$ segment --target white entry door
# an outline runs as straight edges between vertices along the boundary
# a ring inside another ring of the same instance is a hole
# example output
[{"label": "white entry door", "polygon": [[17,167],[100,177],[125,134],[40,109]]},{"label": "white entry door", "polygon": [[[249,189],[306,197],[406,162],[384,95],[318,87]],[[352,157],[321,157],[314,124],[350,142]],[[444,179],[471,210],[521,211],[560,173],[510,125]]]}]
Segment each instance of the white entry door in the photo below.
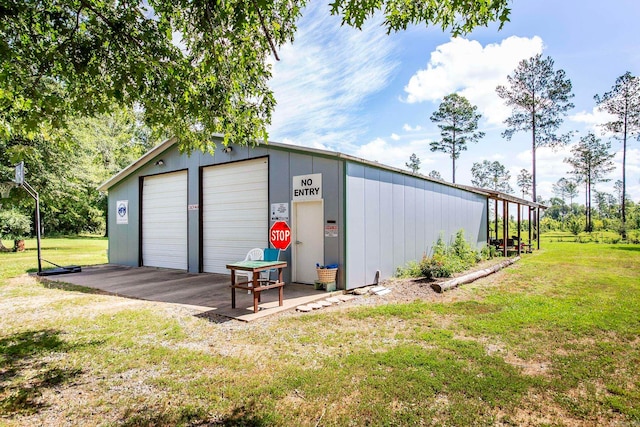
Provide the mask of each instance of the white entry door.
[{"label": "white entry door", "polygon": [[298,283],[303,283],[312,284],[317,279],[316,268],[316,263],[324,264],[324,256],[323,201],[313,201],[311,202],[301,202],[293,203],[294,216],[293,247],[294,281]]}]

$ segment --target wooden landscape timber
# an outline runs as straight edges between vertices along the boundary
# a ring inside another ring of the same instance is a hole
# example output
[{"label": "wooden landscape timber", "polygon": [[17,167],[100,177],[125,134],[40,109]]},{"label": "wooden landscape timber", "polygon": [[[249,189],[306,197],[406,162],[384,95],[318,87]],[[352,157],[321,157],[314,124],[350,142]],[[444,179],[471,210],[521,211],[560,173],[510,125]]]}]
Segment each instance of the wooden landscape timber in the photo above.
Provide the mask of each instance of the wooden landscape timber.
[{"label": "wooden landscape timber", "polygon": [[432,289],[438,293],[440,293],[454,288],[462,284],[470,283],[476,280],[494,273],[514,263],[520,259],[520,255],[515,257],[510,258],[488,268],[469,273],[459,277],[444,282],[431,284]]}]

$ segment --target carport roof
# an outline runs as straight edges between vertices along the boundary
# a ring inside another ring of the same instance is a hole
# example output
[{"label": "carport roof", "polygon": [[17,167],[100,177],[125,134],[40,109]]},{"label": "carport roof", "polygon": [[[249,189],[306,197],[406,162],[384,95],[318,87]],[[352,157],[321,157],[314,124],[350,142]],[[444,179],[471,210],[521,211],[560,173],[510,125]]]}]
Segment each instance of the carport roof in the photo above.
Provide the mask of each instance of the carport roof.
[{"label": "carport roof", "polygon": [[[255,146],[264,146],[273,148],[319,155],[344,160],[414,177],[485,196],[489,198],[503,200],[507,200],[511,202],[534,207],[545,208],[542,205],[504,193],[497,192],[492,190],[478,188],[465,185],[451,183],[419,174],[415,174],[408,171],[379,163],[338,152],[282,143],[271,142],[263,143],[257,142]],[[97,188],[100,191],[106,191],[110,188],[123,180],[157,156],[177,143],[177,138],[173,137],[168,139],[149,150],[143,155],[106,181]],[[214,138],[219,139],[218,143],[222,144],[223,135],[215,135]]]}]

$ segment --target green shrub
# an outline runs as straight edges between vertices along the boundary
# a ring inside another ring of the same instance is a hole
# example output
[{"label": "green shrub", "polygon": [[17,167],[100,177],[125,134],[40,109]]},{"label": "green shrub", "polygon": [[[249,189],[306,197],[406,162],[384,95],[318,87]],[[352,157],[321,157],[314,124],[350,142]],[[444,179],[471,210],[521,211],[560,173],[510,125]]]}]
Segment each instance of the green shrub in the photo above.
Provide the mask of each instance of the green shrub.
[{"label": "green shrub", "polygon": [[571,219],[568,223],[568,229],[570,232],[576,236],[582,231],[583,226],[581,222],[575,219]]},{"label": "green shrub", "polygon": [[463,230],[459,230],[456,234],[453,244],[450,247],[445,244],[441,235],[432,248],[433,255],[429,257],[424,256],[420,264],[422,276],[430,279],[434,278],[451,277],[453,274],[464,271],[478,262],[483,258],[481,254],[474,250],[465,239]]},{"label": "green shrub", "polygon": [[400,278],[404,278],[421,277],[422,273],[421,272],[421,268],[420,264],[416,261],[410,261],[403,267],[397,267],[395,277]]},{"label": "green shrub", "polygon": [[14,252],[18,247],[18,241],[26,238],[30,232],[31,226],[31,222],[28,216],[25,215],[16,209],[12,209],[8,210],[0,211],[0,239],[6,239],[14,241]]},{"label": "green shrub", "polygon": [[12,209],[8,210],[0,211],[0,237],[5,239],[16,240],[20,240],[27,237],[31,228],[31,222],[28,216],[25,215],[16,209]]}]

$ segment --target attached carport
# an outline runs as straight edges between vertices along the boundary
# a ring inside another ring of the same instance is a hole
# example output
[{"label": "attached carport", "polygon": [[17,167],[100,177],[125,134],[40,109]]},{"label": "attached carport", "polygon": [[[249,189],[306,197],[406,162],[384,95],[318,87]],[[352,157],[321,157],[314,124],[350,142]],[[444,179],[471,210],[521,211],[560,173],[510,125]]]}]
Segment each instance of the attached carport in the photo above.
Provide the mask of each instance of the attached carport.
[{"label": "attached carport", "polygon": [[196,274],[173,269],[146,267],[133,267],[110,264],[96,266],[84,267],[82,272],[69,275],[53,277],[45,280],[50,282],[57,281],[99,290],[116,296],[183,305],[193,309],[200,315],[218,315],[244,321],[250,321],[291,309],[301,305],[328,297],[329,293],[316,290],[311,286],[292,283],[285,286],[283,306],[278,305],[278,289],[263,292],[259,312],[253,314],[253,302],[252,295],[242,292],[236,292],[236,309],[231,309],[230,275],[211,273]]}]

